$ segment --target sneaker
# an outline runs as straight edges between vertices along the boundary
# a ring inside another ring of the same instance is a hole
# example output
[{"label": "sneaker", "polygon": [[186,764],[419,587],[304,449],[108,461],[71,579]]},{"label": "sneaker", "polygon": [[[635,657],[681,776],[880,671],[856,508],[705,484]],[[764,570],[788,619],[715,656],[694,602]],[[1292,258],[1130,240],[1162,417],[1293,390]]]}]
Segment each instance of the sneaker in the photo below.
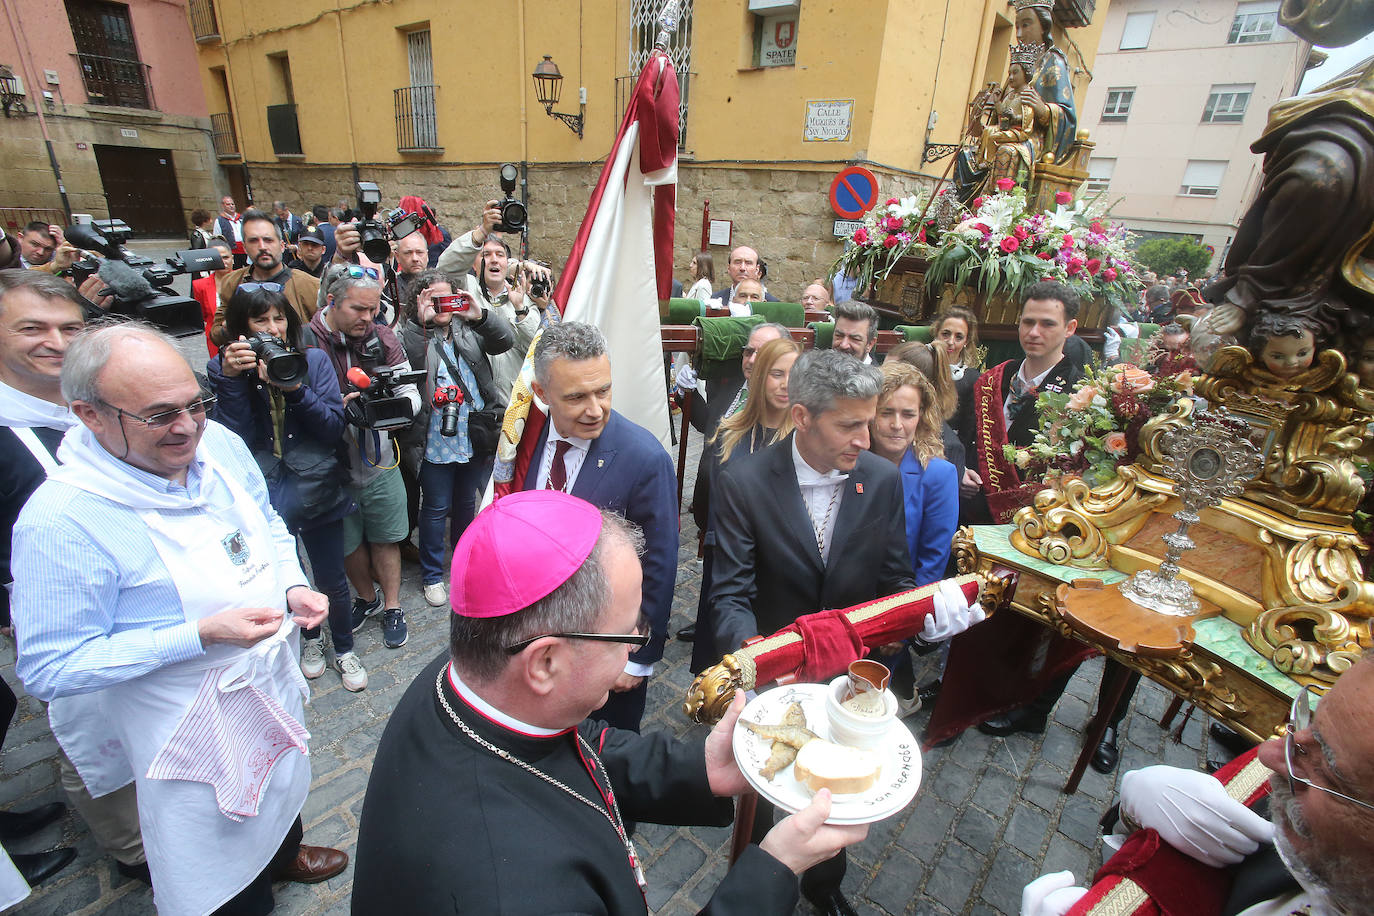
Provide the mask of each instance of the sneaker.
[{"label": "sneaker", "polygon": [[308,679],[316,679],[322,675],[326,666],[322,640],[318,637],[303,639],[300,660],[301,673]]},{"label": "sneaker", "polygon": [[448,604],[448,593],[447,586],[441,580],[424,586],[423,592],[426,603],[433,607],[441,607]]},{"label": "sneaker", "polygon": [[404,612],[401,608],[390,608],[383,612],[382,626],[383,638],[385,646],[393,649],[402,647],[407,643],[408,635]]},{"label": "sneaker", "polygon": [[351,651],[337,655],[337,661],[343,685],[348,691],[359,692],[366,688],[368,683],[368,678],[366,670],[355,652]]},{"label": "sneaker", "polygon": [[367,602],[359,597],[353,598],[352,617],[352,629],[356,634],[362,627],[368,618],[376,614],[381,610],[382,596],[378,592],[372,602]]}]

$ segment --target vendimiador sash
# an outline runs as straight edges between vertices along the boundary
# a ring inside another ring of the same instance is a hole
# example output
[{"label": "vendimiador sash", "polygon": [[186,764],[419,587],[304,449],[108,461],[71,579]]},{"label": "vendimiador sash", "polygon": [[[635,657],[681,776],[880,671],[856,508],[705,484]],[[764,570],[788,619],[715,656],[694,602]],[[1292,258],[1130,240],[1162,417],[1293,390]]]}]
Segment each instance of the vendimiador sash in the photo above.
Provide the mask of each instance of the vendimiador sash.
[{"label": "vendimiador sash", "polygon": [[[1066,916],[1218,916],[1226,904],[1232,881],[1231,870],[1206,865],[1176,850],[1161,839],[1156,831],[1149,828],[1136,831],[1098,872],[1089,893],[1071,908]],[[1256,750],[1252,749],[1212,775],[1222,783],[1230,797],[1249,807],[1268,794],[1271,771],[1257,760]]]},{"label": "vendimiador sash", "polygon": [[1006,459],[1003,447],[1009,443],[1003,393],[1003,378],[1006,370],[1016,362],[1009,359],[982,374],[977,381],[974,392],[978,471],[983,480],[989,508],[996,523],[1008,523],[1018,509],[1030,505],[1041,484],[1024,482],[1014,463]]}]

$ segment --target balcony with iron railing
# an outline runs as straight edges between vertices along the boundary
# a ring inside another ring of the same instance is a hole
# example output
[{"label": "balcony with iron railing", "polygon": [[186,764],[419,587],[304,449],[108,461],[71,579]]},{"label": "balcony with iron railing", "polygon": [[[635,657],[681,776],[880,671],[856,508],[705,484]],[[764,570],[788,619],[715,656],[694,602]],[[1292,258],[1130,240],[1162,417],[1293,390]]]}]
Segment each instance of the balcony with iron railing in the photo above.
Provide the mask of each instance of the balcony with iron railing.
[{"label": "balcony with iron railing", "polygon": [[397,148],[400,153],[435,154],[444,152],[439,145],[437,135],[437,112],[436,99],[438,87],[434,85],[422,85],[405,87],[394,90],[394,98]]},{"label": "balcony with iron railing", "polygon": [[[677,71],[680,94],[679,117],[679,151],[687,151],[687,136],[689,89],[691,73],[687,71]],[[617,131],[639,79],[637,75],[616,77],[616,100],[618,117],[614,126]]]},{"label": "balcony with iron railing", "polygon": [[76,53],[88,99],[91,104],[148,109],[155,109],[149,66],[136,59],[117,58],[83,53]]},{"label": "balcony with iron railing", "polygon": [[194,36],[197,43],[206,43],[220,40],[219,30],[213,0],[189,0],[189,11]]},{"label": "balcony with iron railing", "polygon": [[230,113],[214,113],[210,116],[212,128],[212,142],[218,159],[236,159],[241,157],[232,120]]},{"label": "balcony with iron railing", "polygon": [[297,106],[293,103],[266,106],[266,111],[269,133],[274,154],[279,157],[299,157],[304,156],[300,138],[297,114]]}]

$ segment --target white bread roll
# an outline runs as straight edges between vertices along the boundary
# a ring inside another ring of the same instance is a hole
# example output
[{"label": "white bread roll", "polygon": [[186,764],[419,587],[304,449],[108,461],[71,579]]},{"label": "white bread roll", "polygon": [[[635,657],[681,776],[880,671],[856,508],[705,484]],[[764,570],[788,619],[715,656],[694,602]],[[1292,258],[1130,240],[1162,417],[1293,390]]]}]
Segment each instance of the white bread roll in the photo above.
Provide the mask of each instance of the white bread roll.
[{"label": "white bread roll", "polygon": [[878,756],[869,751],[842,746],[822,739],[816,739],[806,743],[798,753],[794,766],[794,778],[814,792],[826,787],[834,794],[853,794],[865,792],[875,784],[882,768]]}]

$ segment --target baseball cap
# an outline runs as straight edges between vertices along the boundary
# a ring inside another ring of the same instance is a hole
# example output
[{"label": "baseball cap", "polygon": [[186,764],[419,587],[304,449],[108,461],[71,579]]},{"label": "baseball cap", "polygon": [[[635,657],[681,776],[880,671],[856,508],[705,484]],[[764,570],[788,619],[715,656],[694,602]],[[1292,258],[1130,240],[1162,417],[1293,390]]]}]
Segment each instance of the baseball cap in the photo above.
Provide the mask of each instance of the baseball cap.
[{"label": "baseball cap", "polygon": [[317,228],[313,228],[301,232],[296,243],[305,242],[310,242],[322,246],[326,245],[322,232]]}]

